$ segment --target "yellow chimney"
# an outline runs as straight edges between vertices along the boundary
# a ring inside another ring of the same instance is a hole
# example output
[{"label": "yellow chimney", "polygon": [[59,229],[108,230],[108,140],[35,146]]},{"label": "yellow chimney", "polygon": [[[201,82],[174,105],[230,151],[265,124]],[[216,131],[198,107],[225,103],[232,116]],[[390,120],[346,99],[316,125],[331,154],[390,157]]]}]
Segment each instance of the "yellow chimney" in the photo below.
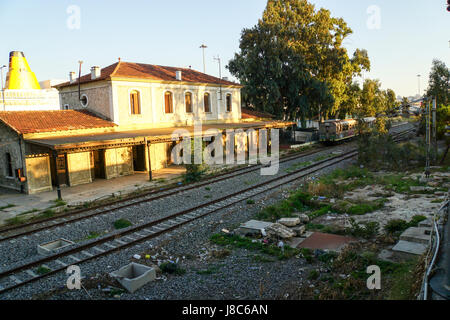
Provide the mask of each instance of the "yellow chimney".
[{"label": "yellow chimney", "polygon": [[23,53],[19,51],[10,52],[9,66],[9,70],[7,74],[6,80],[5,89],[12,89],[10,90],[19,89],[40,89],[40,86],[35,75],[31,70]]}]

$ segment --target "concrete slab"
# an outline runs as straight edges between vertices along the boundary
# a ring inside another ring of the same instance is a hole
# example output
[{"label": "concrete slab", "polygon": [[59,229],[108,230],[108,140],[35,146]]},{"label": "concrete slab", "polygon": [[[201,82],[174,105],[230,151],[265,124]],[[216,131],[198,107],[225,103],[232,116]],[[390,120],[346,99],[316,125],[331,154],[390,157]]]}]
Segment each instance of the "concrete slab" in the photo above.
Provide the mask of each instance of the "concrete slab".
[{"label": "concrete slab", "polygon": [[433,224],[432,220],[431,219],[427,219],[423,221],[418,224],[418,227],[432,228]]},{"label": "concrete slab", "polygon": [[41,244],[37,245],[37,250],[38,254],[42,255],[46,255],[62,249],[74,244],[72,241],[61,238],[56,240]]},{"label": "concrete slab", "polygon": [[274,223],[255,220],[251,220],[241,224],[241,225],[237,230],[236,228],[236,232],[240,234],[249,234],[247,233],[254,234],[258,234],[262,231],[261,230],[273,225],[273,224]]},{"label": "concrete slab", "polygon": [[298,248],[304,248],[315,249],[328,250],[339,251],[345,247],[349,243],[357,241],[357,240],[351,237],[342,236],[338,235],[328,234],[318,232],[314,232],[312,235],[299,244]]},{"label": "concrete slab", "polygon": [[411,227],[406,230],[401,234],[400,239],[406,241],[419,243],[427,245],[430,241],[430,236],[431,230],[430,228],[422,227]]},{"label": "concrete slab", "polygon": [[154,268],[132,262],[118,270],[110,273],[111,277],[115,278],[121,285],[131,293],[133,293],[140,288],[149,282],[156,280],[156,271]]},{"label": "concrete slab", "polygon": [[427,251],[428,245],[426,244],[421,243],[402,240],[401,240],[391,249],[394,251],[399,252],[416,255],[421,255]]},{"label": "concrete slab", "polygon": [[293,248],[298,248],[298,246],[307,238],[294,237],[285,242],[287,245]]},{"label": "concrete slab", "polygon": [[301,223],[300,218],[296,217],[297,218],[282,218],[277,221],[277,223],[281,224],[288,227],[293,227],[299,225]]}]

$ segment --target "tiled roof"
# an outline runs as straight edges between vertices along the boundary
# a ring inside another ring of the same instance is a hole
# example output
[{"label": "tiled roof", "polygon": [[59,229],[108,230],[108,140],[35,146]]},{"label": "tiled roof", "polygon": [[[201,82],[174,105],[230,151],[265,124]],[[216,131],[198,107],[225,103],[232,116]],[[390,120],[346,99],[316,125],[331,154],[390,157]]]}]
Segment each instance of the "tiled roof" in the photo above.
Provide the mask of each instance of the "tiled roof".
[{"label": "tiled roof", "polygon": [[263,112],[254,110],[253,109],[245,108],[242,107],[241,109],[242,119],[270,119],[274,118],[274,116],[268,113]]},{"label": "tiled roof", "polygon": [[[114,78],[121,78],[144,79],[162,81],[177,81],[176,76],[176,71],[182,71],[182,81],[185,82],[212,84],[218,84],[230,86],[241,86],[240,84],[225,80],[187,68],[182,68],[154,65],[120,61],[102,69],[101,70],[101,76],[93,81],[90,73],[80,77],[80,83],[85,83]],[[78,78],[76,82],[71,84],[67,82],[60,84],[54,87],[63,87],[78,84]]]},{"label": "tiled roof", "polygon": [[22,134],[61,131],[98,128],[108,128],[116,126],[114,123],[100,118],[85,110],[80,111],[76,110],[57,110],[53,111],[0,111],[0,120],[17,132]]}]

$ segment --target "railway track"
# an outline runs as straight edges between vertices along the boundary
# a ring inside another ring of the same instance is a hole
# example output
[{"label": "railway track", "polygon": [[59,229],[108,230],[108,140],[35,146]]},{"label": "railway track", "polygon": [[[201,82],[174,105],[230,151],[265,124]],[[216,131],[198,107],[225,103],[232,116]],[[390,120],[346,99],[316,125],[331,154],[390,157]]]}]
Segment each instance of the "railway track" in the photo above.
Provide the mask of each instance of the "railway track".
[{"label": "railway track", "polygon": [[[77,222],[82,220],[109,213],[114,210],[119,210],[142,203],[149,202],[157,200],[191,190],[200,188],[211,184],[259,170],[263,165],[257,164],[247,167],[239,168],[228,172],[222,173],[206,179],[198,183],[191,184],[186,186],[177,186],[161,189],[152,190],[143,194],[126,198],[112,202],[106,205],[99,205],[89,208],[76,210],[56,216],[19,225],[0,229],[0,243],[9,240],[54,228]],[[302,152],[283,157],[279,162],[282,163],[295,160],[304,157],[322,152],[325,148],[318,148],[320,149],[307,152]],[[403,135],[409,133],[412,129],[393,134],[397,135]]]},{"label": "railway track", "polygon": [[[82,209],[58,215],[53,217],[6,228],[0,230],[0,243],[9,240],[54,228],[59,227],[97,216],[110,213],[114,210],[118,210],[137,205],[142,203],[146,203],[157,200],[191,190],[200,188],[222,181],[259,170],[263,165],[258,164],[236,169],[230,172],[223,173],[204,180],[200,182],[185,186],[176,186],[169,188],[149,192],[141,195],[130,197],[113,202],[106,205],[100,205],[90,208]],[[284,157],[279,161],[282,163],[292,161],[304,157],[316,154],[323,151],[325,148],[318,148],[320,149],[307,152],[302,152]]]},{"label": "railway track", "polygon": [[[358,152],[354,149],[340,155],[320,161],[297,170],[282,175],[234,193],[170,215],[165,217],[115,232],[108,235],[73,247],[67,250],[44,257],[4,271],[0,272],[0,294],[63,271],[70,265],[84,263],[154,238],[169,232],[201,218],[234,205],[238,203],[295,181],[356,156]],[[408,134],[412,130],[407,130],[396,135],[395,139],[400,140],[403,136]],[[40,266],[49,271],[38,275],[35,268]]]}]

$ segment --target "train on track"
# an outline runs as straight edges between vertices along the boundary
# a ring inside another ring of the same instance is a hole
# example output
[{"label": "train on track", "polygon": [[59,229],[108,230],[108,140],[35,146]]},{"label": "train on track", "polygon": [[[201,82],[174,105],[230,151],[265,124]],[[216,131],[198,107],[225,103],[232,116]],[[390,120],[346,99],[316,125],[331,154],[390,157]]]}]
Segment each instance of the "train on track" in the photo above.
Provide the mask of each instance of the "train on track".
[{"label": "train on track", "polygon": [[[336,119],[325,121],[319,124],[319,138],[321,142],[326,143],[332,143],[349,139],[353,138],[359,134],[358,127],[358,120],[354,119],[349,119],[343,120]],[[362,121],[366,123],[368,127],[372,127],[377,119],[374,117],[362,118]]]}]

